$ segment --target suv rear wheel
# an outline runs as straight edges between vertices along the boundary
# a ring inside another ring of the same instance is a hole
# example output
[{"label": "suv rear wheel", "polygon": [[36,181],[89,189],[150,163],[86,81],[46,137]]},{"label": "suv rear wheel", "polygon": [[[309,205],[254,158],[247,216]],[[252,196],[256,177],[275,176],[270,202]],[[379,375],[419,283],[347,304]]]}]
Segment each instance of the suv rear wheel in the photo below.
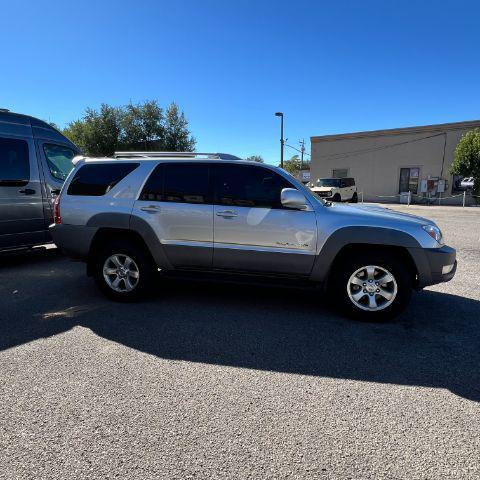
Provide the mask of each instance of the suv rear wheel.
[{"label": "suv rear wheel", "polygon": [[412,289],[411,275],[405,263],[391,252],[360,252],[356,254],[352,252],[336,265],[330,285],[332,295],[343,310],[349,315],[356,318],[375,321],[387,320],[396,316],[404,310],[410,301]]},{"label": "suv rear wheel", "polygon": [[121,301],[135,301],[142,297],[151,290],[152,283],[154,272],[154,266],[153,262],[143,248],[134,243],[124,239],[124,241],[117,241],[101,246],[94,260],[94,277],[97,284],[100,289],[105,295],[114,300]]},{"label": "suv rear wheel", "polygon": [[350,201],[352,203],[358,203],[358,196],[357,192],[354,192],[352,197]]}]

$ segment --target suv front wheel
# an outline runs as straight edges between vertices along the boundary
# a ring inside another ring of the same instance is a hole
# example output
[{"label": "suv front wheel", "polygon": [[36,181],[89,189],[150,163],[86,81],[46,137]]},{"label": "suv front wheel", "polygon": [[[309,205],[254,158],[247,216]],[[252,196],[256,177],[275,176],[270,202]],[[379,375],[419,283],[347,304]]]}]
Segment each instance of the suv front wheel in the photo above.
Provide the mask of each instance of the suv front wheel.
[{"label": "suv front wheel", "polygon": [[333,277],[330,286],[332,295],[343,310],[349,315],[360,319],[378,321],[393,318],[402,312],[410,301],[412,289],[412,282],[410,273],[405,263],[391,252],[382,252],[376,253],[360,252],[356,254],[352,252],[334,267]]},{"label": "suv front wheel", "polygon": [[108,297],[114,300],[121,301],[135,301],[142,297],[151,290],[154,271],[153,270],[152,261],[143,249],[134,242],[131,242],[127,241],[117,241],[103,245],[95,256],[94,263],[94,277],[97,284],[101,291]]}]

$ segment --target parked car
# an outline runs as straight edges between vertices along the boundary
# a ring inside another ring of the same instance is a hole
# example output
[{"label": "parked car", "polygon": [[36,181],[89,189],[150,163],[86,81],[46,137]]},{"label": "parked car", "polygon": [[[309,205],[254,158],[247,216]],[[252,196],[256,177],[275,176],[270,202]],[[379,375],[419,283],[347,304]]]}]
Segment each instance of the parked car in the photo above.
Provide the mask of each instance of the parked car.
[{"label": "parked car", "polygon": [[137,300],[155,285],[158,272],[166,277],[172,274],[208,272],[216,274],[239,274],[246,278],[286,278],[321,286],[338,305],[352,315],[376,319],[391,317],[402,311],[409,302],[412,289],[450,280],[456,272],[456,251],[444,245],[440,229],[430,220],[382,208],[336,204],[322,200],[285,171],[270,165],[227,159],[215,154],[195,158],[161,153],[145,155],[132,153],[113,160],[97,159],[80,160],[68,178],[55,203],[55,222],[50,229],[56,244],[67,254],[87,262],[87,273],[94,277],[100,289],[111,299],[123,301]]},{"label": "parked car", "polygon": [[317,180],[311,188],[312,191],[320,197],[332,201],[336,202],[349,201],[353,203],[358,203],[358,196],[354,178],[323,178]]},{"label": "parked car", "polygon": [[53,222],[53,200],[60,191],[63,182],[72,168],[72,158],[79,153],[78,148],[54,128],[48,124],[33,117],[14,113],[1,108],[0,113],[0,252],[30,248],[51,241],[48,226]]},{"label": "parked car", "polygon": [[466,177],[461,181],[460,186],[462,190],[472,190],[474,186],[474,177]]}]

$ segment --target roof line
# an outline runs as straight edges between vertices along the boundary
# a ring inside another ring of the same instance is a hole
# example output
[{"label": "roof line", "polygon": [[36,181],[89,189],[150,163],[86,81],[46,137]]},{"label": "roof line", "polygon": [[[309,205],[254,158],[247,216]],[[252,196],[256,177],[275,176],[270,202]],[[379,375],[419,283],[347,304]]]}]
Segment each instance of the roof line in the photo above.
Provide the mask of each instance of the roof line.
[{"label": "roof line", "polygon": [[335,134],[320,136],[314,136],[310,137],[312,143],[323,141],[328,141],[340,139],[352,139],[366,137],[386,136],[400,134],[423,133],[429,131],[441,131],[480,127],[480,120],[472,120],[468,121],[420,126],[405,127],[389,129],[385,129],[369,131],[364,131],[348,133]]}]

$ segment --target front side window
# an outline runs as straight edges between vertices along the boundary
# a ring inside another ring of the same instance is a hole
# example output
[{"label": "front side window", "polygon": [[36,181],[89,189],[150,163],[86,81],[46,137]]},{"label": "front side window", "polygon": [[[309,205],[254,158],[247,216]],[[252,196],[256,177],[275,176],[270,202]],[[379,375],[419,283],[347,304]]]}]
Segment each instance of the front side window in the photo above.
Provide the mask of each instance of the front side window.
[{"label": "front side window", "polygon": [[22,186],[28,184],[30,177],[29,152],[28,143],[24,140],[0,138],[0,185],[7,186]]},{"label": "front side window", "polygon": [[48,166],[51,174],[55,178],[64,181],[73,168],[72,159],[74,158],[75,154],[74,150],[64,146],[52,144],[45,144],[43,147]]},{"label": "front side window", "polygon": [[265,168],[235,165],[222,165],[215,168],[215,199],[217,204],[230,206],[247,207],[282,208],[281,201],[281,192],[283,188],[294,188],[288,181],[273,171]]},{"label": "front side window", "polygon": [[138,167],[138,163],[107,163],[103,164],[86,164],[79,168],[69,185],[67,195],[92,196],[101,196],[107,193],[118,183],[136,168]]},{"label": "front side window", "polygon": [[211,204],[209,180],[209,166],[205,164],[161,164],[155,168],[150,176],[140,196],[140,200],[144,200],[170,202],[181,203],[206,204]]}]

